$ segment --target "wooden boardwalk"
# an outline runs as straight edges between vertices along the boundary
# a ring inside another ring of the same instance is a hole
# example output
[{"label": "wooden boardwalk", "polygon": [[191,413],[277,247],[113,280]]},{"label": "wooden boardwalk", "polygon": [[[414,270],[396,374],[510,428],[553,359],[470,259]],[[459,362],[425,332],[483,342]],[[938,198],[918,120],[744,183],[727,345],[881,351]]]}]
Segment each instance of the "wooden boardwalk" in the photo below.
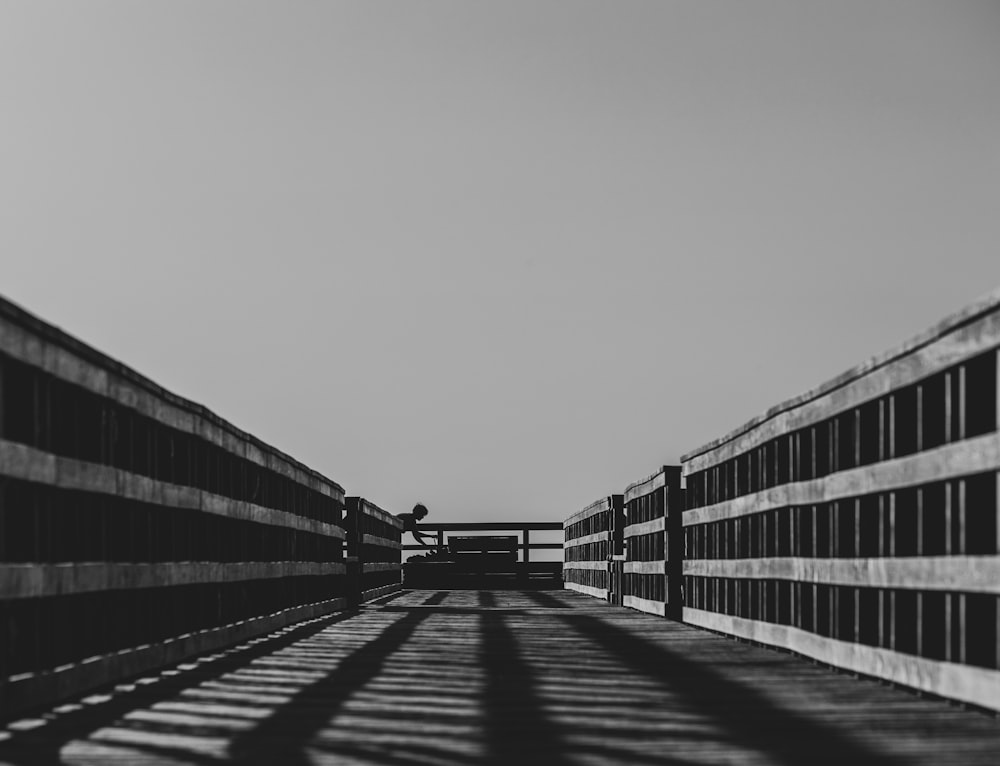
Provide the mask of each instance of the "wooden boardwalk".
[{"label": "wooden boardwalk", "polygon": [[307,622],[9,726],[0,743],[0,764],[221,764],[508,764],[994,764],[1000,761],[1000,723],[995,718],[874,682],[834,672],[788,654],[747,645],[689,626],[623,609],[568,591],[406,591],[360,609]]}]

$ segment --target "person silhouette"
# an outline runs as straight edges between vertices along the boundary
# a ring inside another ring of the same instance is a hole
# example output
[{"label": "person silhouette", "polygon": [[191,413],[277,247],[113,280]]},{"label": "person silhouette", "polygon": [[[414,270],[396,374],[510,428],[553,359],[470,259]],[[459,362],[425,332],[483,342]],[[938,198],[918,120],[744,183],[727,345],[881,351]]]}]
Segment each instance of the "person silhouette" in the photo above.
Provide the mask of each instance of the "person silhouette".
[{"label": "person silhouette", "polygon": [[405,513],[397,514],[397,518],[403,521],[403,532],[410,532],[417,543],[427,549],[428,553],[423,555],[428,556],[441,555],[446,552],[446,548],[438,548],[435,538],[428,535],[420,531],[417,525],[421,521],[428,515],[428,509],[421,503],[417,503],[411,512]]}]

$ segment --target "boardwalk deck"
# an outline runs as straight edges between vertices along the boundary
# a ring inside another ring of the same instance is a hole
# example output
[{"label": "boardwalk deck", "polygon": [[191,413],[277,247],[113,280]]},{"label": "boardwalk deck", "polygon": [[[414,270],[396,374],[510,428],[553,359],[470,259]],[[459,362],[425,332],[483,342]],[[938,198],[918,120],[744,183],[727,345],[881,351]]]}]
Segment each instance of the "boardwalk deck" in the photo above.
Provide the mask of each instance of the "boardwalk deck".
[{"label": "boardwalk deck", "polygon": [[568,591],[404,591],[362,608],[300,624],[9,726],[0,736],[0,762],[19,764],[183,763],[338,764],[694,764],[994,764],[1000,749],[1000,725],[995,718],[868,680],[836,673],[794,656],[741,643],[693,627],[617,607]]}]

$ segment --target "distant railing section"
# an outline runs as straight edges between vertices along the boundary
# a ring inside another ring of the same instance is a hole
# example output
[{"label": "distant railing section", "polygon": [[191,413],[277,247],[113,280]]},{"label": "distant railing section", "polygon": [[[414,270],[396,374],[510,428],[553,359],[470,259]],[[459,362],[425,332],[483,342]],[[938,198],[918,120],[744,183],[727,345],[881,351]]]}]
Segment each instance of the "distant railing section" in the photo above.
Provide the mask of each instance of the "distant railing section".
[{"label": "distant railing section", "polygon": [[608,563],[614,555],[622,553],[623,529],[623,495],[611,495],[592,503],[566,520],[564,524],[564,552],[563,577],[566,588],[600,598],[607,598],[613,590]]},{"label": "distant railing section", "polygon": [[625,559],[623,570],[623,605],[647,612],[680,620],[682,612],[682,577],[683,535],[681,521],[684,504],[680,466],[664,466],[656,473],[627,487],[624,496],[624,536]]},{"label": "distant railing section", "polygon": [[[518,549],[521,553],[521,563],[531,563],[531,550],[558,550],[562,548],[562,543],[532,542],[531,537],[532,532],[560,530],[564,527],[561,522],[512,522],[440,522],[419,524],[418,529],[422,532],[435,534],[437,548],[444,548],[447,543],[446,533],[455,532],[519,532]],[[425,546],[410,543],[403,545],[403,551],[428,551]]]},{"label": "distant railing section", "polygon": [[0,714],[7,715],[343,607],[343,488],[197,405],[168,392],[139,374],[0,299]]},{"label": "distant railing section", "polygon": [[[1000,711],[1000,458],[998,349],[1000,345],[1000,294],[998,290],[890,353],[879,356],[808,393],[778,406],[733,432],[683,457],[684,505],[677,504],[670,475],[657,474],[626,489],[623,604],[660,614],[659,593],[666,593],[662,613],[705,628],[797,652],[821,662]],[[609,501],[600,501],[566,521],[566,587],[614,601],[613,521]],[[672,611],[678,592],[672,575],[680,564],[683,575],[683,612]],[[669,543],[678,514],[683,531],[683,550]],[[668,536],[660,541],[660,518]]]},{"label": "distant railing section", "polygon": [[[561,522],[444,522],[420,524],[417,529],[424,534],[435,534],[434,555],[412,557],[404,565],[404,587],[411,588],[459,589],[551,587],[558,584],[562,569],[561,561],[532,560],[531,551],[562,549],[562,542],[538,542],[532,539],[532,532],[551,532],[563,529]],[[421,551],[425,554],[432,552],[425,546],[416,544],[404,544],[404,551]],[[451,531],[472,534],[450,535]],[[494,534],[503,532],[520,534]]]},{"label": "distant railing section", "polygon": [[398,591],[402,588],[402,521],[362,497],[348,497],[345,520],[347,536],[347,555],[358,559],[360,580],[360,601],[364,602]]}]

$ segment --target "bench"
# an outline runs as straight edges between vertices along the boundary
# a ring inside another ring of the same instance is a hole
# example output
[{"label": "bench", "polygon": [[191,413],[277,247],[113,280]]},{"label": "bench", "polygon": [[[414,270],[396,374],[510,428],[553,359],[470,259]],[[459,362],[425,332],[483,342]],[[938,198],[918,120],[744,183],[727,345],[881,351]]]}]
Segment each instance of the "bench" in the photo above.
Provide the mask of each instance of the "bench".
[{"label": "bench", "polygon": [[518,539],[517,535],[506,535],[502,536],[448,536],[448,550],[459,571],[471,571],[483,573],[514,573],[517,561]]},{"label": "bench", "polygon": [[518,535],[472,536],[449,536],[446,555],[416,558],[404,564],[404,588],[425,588],[458,589],[548,587],[560,583],[563,562],[519,562],[520,543]]}]

